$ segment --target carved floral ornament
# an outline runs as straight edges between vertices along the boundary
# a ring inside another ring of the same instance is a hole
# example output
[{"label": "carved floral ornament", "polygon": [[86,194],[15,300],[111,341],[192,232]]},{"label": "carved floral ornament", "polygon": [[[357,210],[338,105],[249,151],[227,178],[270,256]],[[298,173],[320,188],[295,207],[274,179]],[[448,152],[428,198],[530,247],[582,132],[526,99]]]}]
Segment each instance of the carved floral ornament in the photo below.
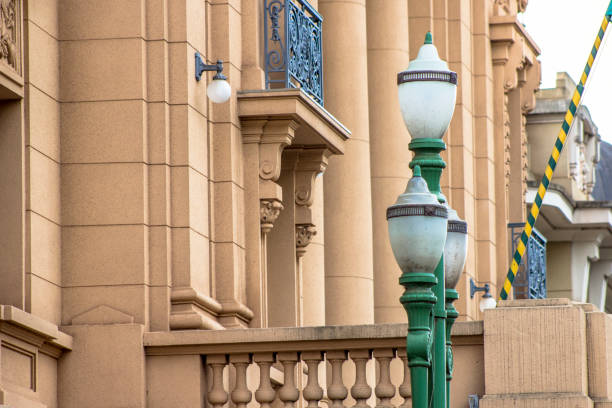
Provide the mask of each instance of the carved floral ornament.
[{"label": "carved floral ornament", "polygon": [[270,231],[273,227],[274,222],[275,222],[284,206],[278,200],[266,199],[261,199],[260,202],[260,219],[262,232],[266,233]]},{"label": "carved floral ornament", "polygon": [[509,13],[513,11],[511,8],[512,5],[511,2],[516,2],[516,11],[514,12],[524,12],[527,6],[528,2],[528,0],[495,0],[495,5],[501,8],[507,13]]},{"label": "carved floral ornament", "polygon": [[315,225],[311,224],[298,224],[295,226],[296,238],[296,251],[298,256],[302,256],[306,252],[306,248],[310,243],[312,239],[317,233]]},{"label": "carved floral ornament", "polygon": [[18,53],[17,38],[17,0],[0,0],[0,60],[7,64],[15,70],[17,70]]}]

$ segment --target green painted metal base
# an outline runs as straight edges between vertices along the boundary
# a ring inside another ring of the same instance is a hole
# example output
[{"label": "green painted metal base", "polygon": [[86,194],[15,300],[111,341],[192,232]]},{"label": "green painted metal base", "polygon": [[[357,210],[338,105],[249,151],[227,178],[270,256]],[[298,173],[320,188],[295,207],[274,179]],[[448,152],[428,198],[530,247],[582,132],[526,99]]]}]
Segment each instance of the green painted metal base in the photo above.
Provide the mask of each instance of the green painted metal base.
[{"label": "green painted metal base", "polygon": [[[433,293],[436,299],[432,309],[433,323],[433,340],[431,344],[431,376],[425,385],[420,382],[412,384],[413,398],[413,408],[446,408],[447,403],[446,380],[446,318],[444,278],[444,261],[442,257],[434,272],[436,283],[433,287]],[[411,169],[418,165],[431,193],[435,194],[440,203],[447,203],[446,197],[441,193],[440,180],[442,171],[446,166],[439,153],[447,149],[445,143],[440,139],[420,138],[422,139],[413,139],[409,145],[409,149],[415,153],[413,159],[409,165]],[[431,406],[428,402],[418,403],[414,398],[415,392],[422,393],[425,389],[427,396],[426,401],[432,401]],[[419,386],[424,388],[415,388]]]},{"label": "green painted metal base", "polygon": [[446,384],[447,408],[450,408],[450,384],[452,379],[453,369],[453,357],[451,335],[452,326],[459,315],[453,304],[459,297],[458,292],[454,289],[446,289],[445,291],[447,320],[446,321]]},{"label": "green painted metal base", "polygon": [[431,348],[433,341],[432,335],[433,325],[433,309],[437,300],[431,288],[438,282],[433,273],[403,273],[398,282],[405,288],[404,294],[399,298],[408,315],[409,327],[406,342],[406,349],[411,375],[412,401],[413,407],[428,407],[429,394],[428,390],[429,378],[429,371],[432,363]]}]

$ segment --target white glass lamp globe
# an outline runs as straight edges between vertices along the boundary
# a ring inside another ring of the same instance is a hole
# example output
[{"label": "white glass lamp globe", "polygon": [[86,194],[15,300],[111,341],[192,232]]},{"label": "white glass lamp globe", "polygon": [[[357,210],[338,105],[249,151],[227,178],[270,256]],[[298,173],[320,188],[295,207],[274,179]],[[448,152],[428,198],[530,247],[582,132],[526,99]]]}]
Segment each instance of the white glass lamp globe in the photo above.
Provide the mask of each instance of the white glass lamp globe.
[{"label": "white glass lamp globe", "polygon": [[219,75],[215,75],[215,76],[207,88],[207,94],[210,100],[215,103],[224,103],[230,98],[231,94],[231,88],[229,84],[224,77],[220,77]]},{"label": "white glass lamp globe", "polygon": [[489,294],[487,294],[482,297],[480,302],[479,305],[480,311],[483,312],[488,309],[494,309],[496,306],[496,302],[494,298]]},{"label": "white glass lamp globe", "polygon": [[424,44],[420,49],[416,59],[412,61],[406,71],[400,72],[397,77],[399,101],[400,107],[405,124],[410,134],[413,139],[424,138],[442,138],[450,123],[455,108],[457,76],[455,72],[450,71],[446,62],[440,59],[436,48],[432,42],[432,35],[428,31]]},{"label": "white glass lamp globe", "polygon": [[438,203],[436,196],[429,192],[426,182],[421,176],[419,166],[415,166],[413,178],[409,182],[405,192],[399,196],[397,202],[387,209],[387,214],[389,237],[393,253],[403,273],[419,272],[432,273],[438,264],[443,253],[447,232],[447,211],[446,207]]},{"label": "white glass lamp globe", "polygon": [[448,206],[448,229],[444,253],[445,279],[445,288],[450,289],[455,288],[463,271],[467,255],[467,223],[459,218],[456,211]]}]

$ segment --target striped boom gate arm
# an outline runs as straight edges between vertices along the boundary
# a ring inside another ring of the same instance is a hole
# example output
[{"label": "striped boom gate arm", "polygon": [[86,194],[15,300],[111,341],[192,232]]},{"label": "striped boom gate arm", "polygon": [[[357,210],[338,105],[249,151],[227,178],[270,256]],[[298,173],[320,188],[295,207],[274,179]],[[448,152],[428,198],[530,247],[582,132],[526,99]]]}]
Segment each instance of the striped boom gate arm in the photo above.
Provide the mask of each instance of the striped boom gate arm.
[{"label": "striped boom gate arm", "polygon": [[587,80],[592,68],[600,46],[612,17],[612,0],[611,0],[589,56],[586,65],[579,82],[575,90],[554,146],[529,214],[515,252],[514,253],[506,279],[500,293],[500,300],[506,300],[510,292],[511,288],[527,246],[528,241],[530,237],[541,208],[542,203],[567,137],[570,130],[584,91]]}]

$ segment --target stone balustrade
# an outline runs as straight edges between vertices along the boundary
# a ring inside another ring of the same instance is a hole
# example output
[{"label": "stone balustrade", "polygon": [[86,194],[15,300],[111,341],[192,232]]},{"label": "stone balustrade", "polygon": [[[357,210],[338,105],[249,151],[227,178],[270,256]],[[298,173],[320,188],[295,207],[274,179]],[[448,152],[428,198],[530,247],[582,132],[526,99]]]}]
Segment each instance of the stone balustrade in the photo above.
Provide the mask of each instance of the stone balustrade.
[{"label": "stone balustrade", "polygon": [[[411,395],[410,378],[405,349],[406,324],[382,324],[377,325],[221,330],[145,333],[145,348],[147,356],[201,355],[206,375],[206,399],[212,408],[221,408],[229,405],[239,408],[255,407],[270,408],[318,407],[323,405],[333,408],[352,406],[359,408],[373,407],[410,407]],[[461,345],[482,343],[482,322],[458,322],[452,336]]]}]

